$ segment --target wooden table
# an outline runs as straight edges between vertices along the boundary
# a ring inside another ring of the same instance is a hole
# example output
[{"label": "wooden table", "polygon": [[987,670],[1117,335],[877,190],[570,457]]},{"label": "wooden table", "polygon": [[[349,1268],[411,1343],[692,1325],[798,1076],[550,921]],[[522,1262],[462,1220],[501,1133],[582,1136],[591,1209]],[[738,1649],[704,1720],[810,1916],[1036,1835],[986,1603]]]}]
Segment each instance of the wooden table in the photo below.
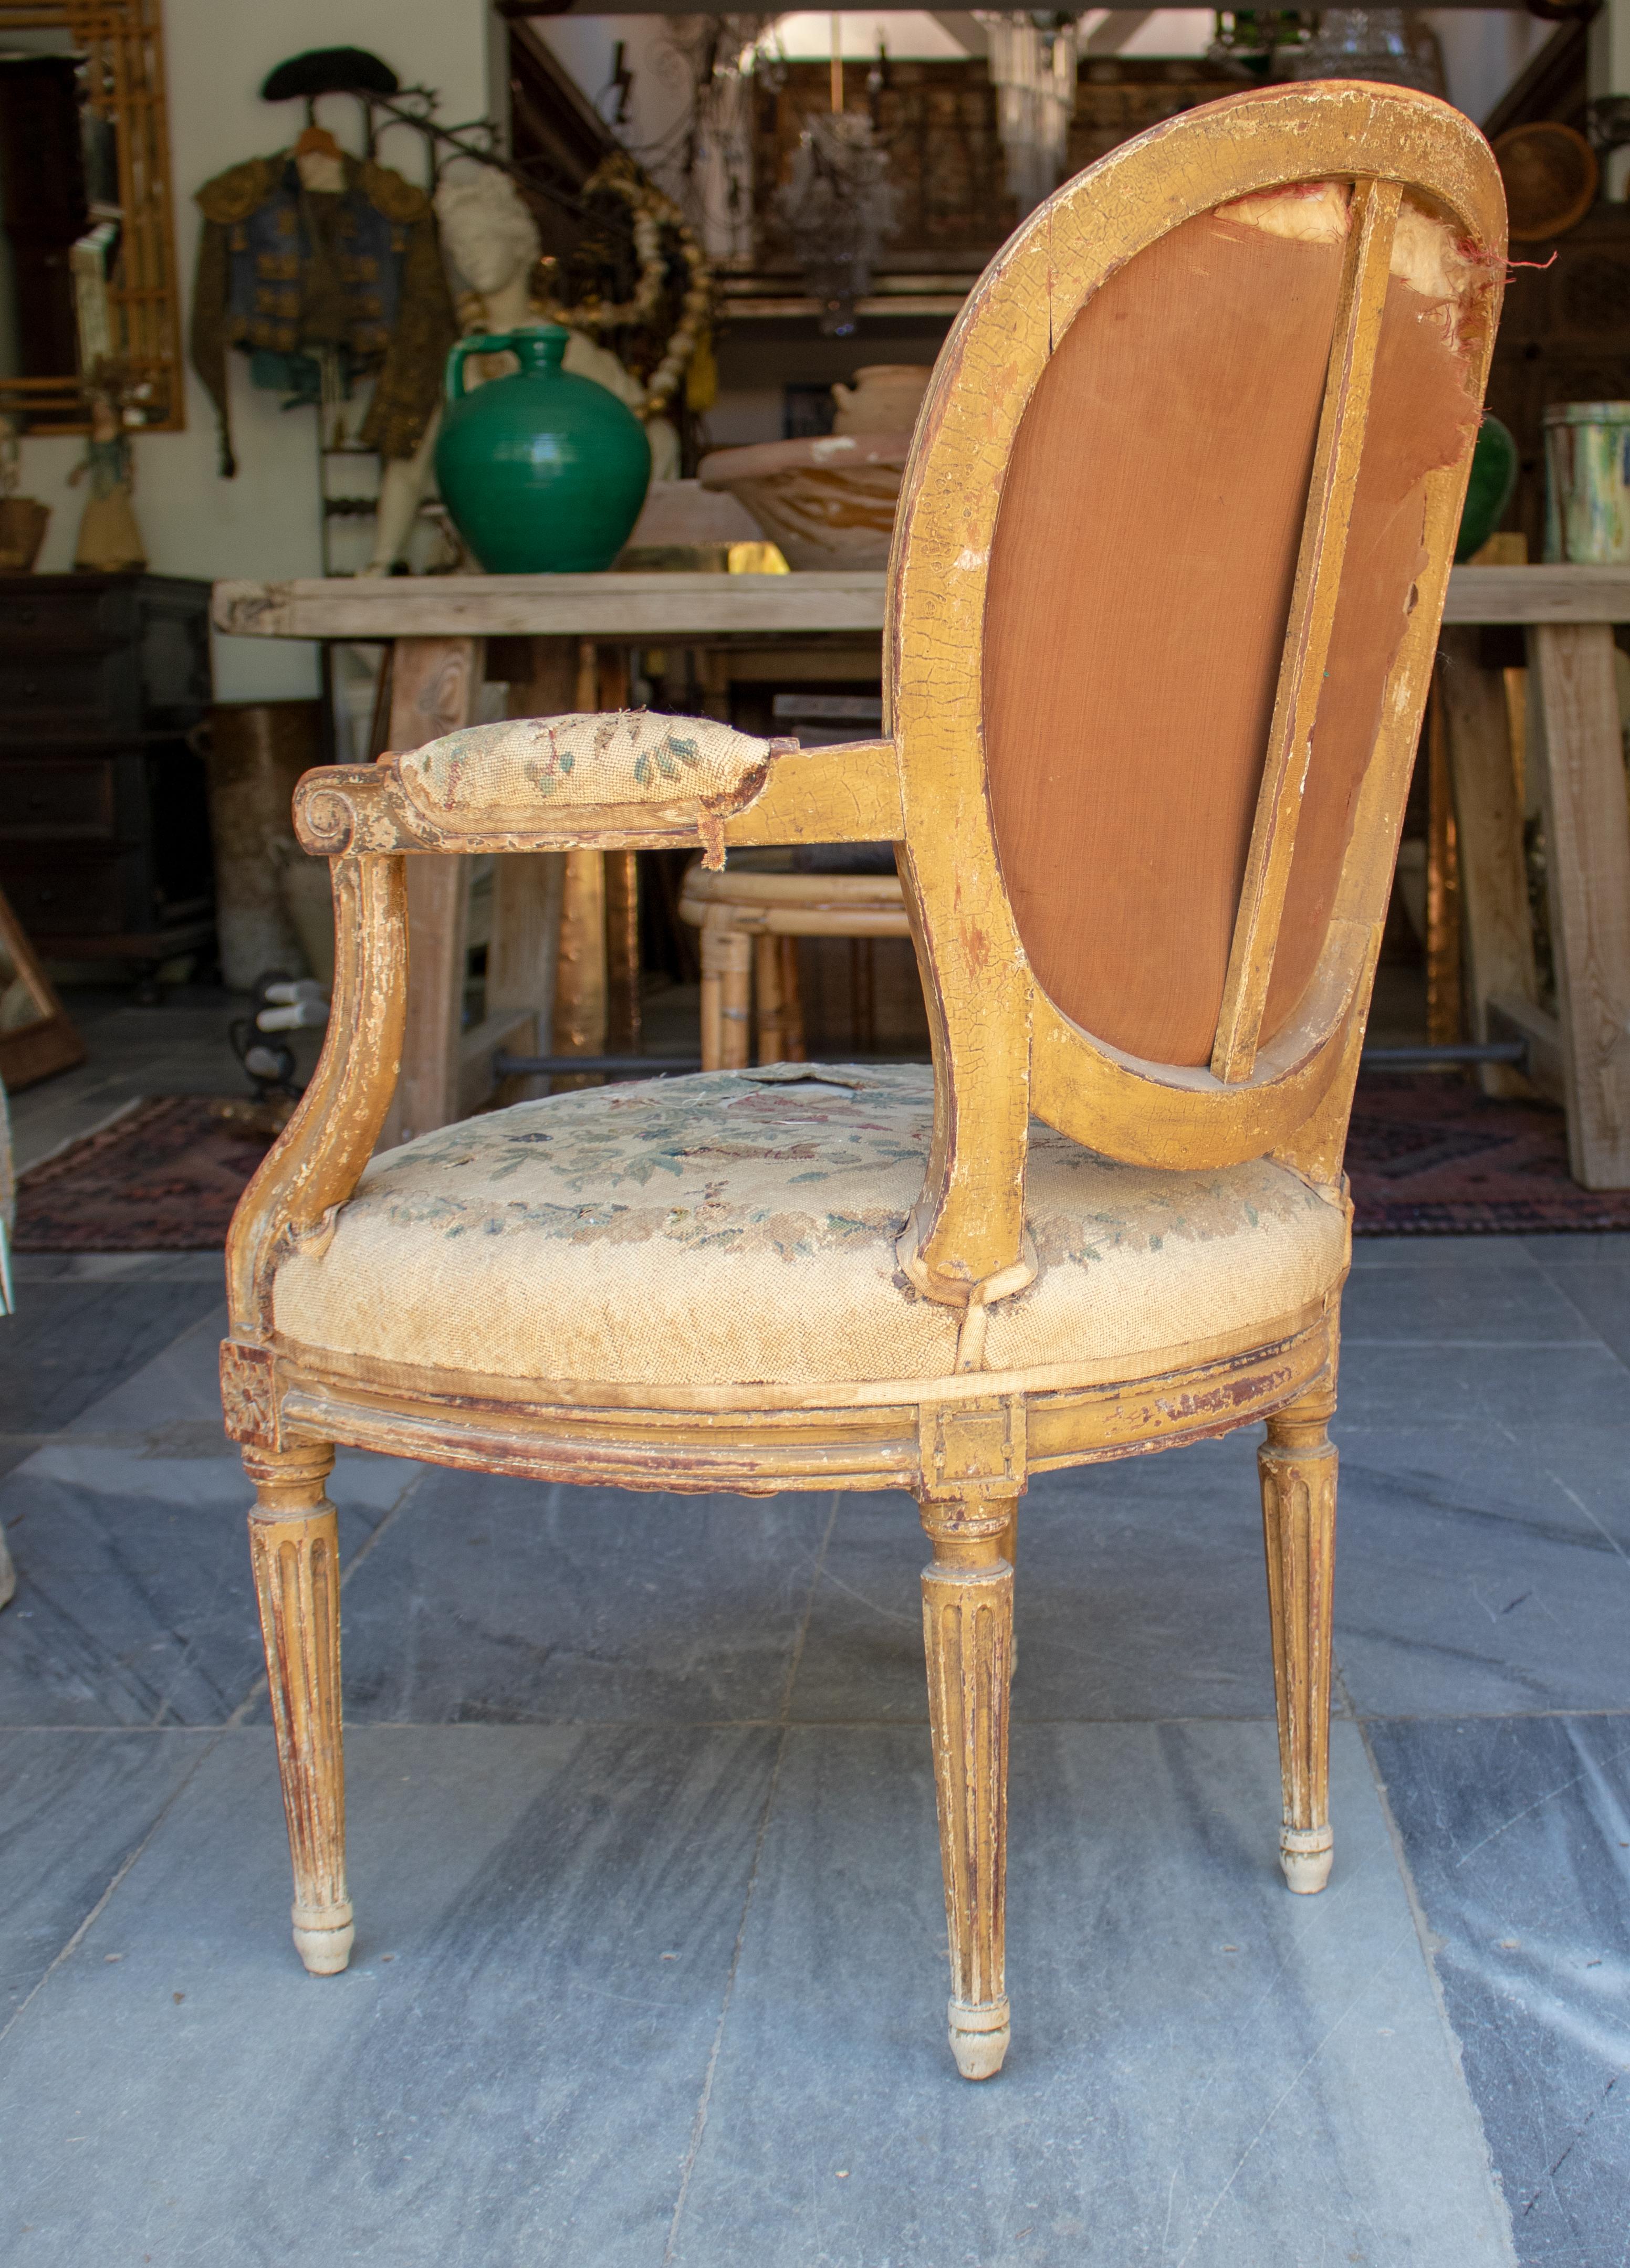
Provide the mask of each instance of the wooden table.
[{"label": "wooden table", "polygon": [[[860,640],[867,657],[857,674],[879,667],[884,577],[875,572],[777,575],[675,573],[309,579],[277,583],[221,582],[214,588],[213,622],[225,634],[387,644],[393,648],[385,747],[402,753],[476,720],[487,671],[487,643],[497,638],[529,640],[529,676],[508,681],[511,715],[547,715],[626,705],[628,646],[767,644],[806,638]],[[638,941],[633,852],[586,851],[502,858],[496,865],[483,1020],[462,1028],[469,912],[468,860],[418,858],[409,861],[409,1011],[401,1075],[382,1148],[465,1116],[492,1096],[497,1054],[594,1054],[632,1048],[638,1041]]]},{"label": "wooden table", "polygon": [[[1615,675],[1612,625],[1630,620],[1630,567],[1457,567],[1451,575],[1445,618],[1442,708],[1446,758],[1457,824],[1472,1029],[1479,1039],[1519,1031],[1530,1042],[1531,1075],[1566,1103],[1574,1175],[1588,1188],[1630,1187],[1630,834]],[[542,642],[532,682],[512,687],[513,714],[620,705],[616,668],[596,674],[595,647],[881,632],[884,576],[873,572],[755,577],[700,574],[345,578],[216,585],[212,619],[224,634],[390,643],[395,646],[387,746],[403,751],[473,720],[484,677],[483,641],[517,635]],[[553,991],[559,859],[500,861],[484,1023],[460,1035],[467,916],[461,860],[409,862],[413,1003],[398,1101],[387,1141],[449,1122],[484,1098],[484,1069],[500,1043],[525,1051],[527,1020]],[[1527,760],[1538,771],[1545,818],[1559,1015],[1539,1009],[1503,685],[1476,665],[1472,625],[1517,624],[1526,629],[1530,694]],[[583,951],[568,901],[563,954]],[[598,917],[592,902],[577,916],[579,929]]]}]

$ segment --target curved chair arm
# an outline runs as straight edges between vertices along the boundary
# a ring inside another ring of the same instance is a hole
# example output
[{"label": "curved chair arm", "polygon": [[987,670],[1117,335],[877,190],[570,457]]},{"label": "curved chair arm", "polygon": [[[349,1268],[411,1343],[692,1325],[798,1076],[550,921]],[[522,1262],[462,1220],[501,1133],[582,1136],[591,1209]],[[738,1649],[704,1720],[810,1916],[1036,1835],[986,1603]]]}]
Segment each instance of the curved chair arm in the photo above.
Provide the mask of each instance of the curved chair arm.
[{"label": "curved chair arm", "polygon": [[533,851],[575,848],[664,848],[701,845],[709,866],[719,867],[727,844],[899,840],[904,826],[896,748],[889,740],[803,751],[792,740],[760,740],[714,722],[626,713],[521,720],[468,729],[370,766],[336,768],[306,774],[296,792],[295,822],[302,845],[317,854]]},{"label": "curved chair arm", "polygon": [[[272,1333],[272,1282],[278,1262],[295,1244],[331,1234],[334,1214],[351,1196],[382,1128],[398,1077],[406,1012],[408,957],[404,853],[526,851],[577,847],[666,847],[700,843],[716,865],[727,843],[898,840],[904,825],[894,742],[863,742],[804,752],[793,742],[755,741],[715,725],[710,729],[745,746],[746,758],[717,794],[678,793],[653,762],[634,796],[617,803],[544,799],[535,815],[499,799],[494,790],[513,786],[514,726],[480,727],[370,766],[326,768],[305,775],[295,793],[296,831],[306,850],[330,858],[336,906],[336,983],[323,1055],[299,1108],[240,1200],[229,1233],[226,1263],[233,1339],[265,1342]],[[447,776],[427,760],[449,748],[466,760],[462,793],[453,810],[427,814],[424,783]],[[649,723],[688,732],[686,721],[662,718]],[[578,727],[599,720],[571,718],[544,722]]]},{"label": "curved chair arm", "polygon": [[332,859],[336,917],[336,978],[322,1057],[299,1107],[240,1201],[229,1231],[226,1251],[230,1328],[233,1340],[265,1342],[272,1334],[272,1279],[279,1262],[296,1244],[330,1235],[336,1210],[351,1196],[381,1130],[397,1079],[406,1014],[407,937],[405,866],[402,858],[356,853]]}]

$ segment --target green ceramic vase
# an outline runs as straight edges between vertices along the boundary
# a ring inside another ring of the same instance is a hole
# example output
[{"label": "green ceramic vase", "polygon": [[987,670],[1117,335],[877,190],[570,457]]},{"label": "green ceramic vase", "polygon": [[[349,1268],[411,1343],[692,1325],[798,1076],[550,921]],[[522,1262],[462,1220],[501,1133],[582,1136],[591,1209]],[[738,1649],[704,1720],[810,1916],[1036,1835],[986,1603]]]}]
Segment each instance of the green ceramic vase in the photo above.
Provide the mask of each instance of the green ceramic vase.
[{"label": "green ceramic vase", "polygon": [[1496,529],[1515,490],[1519,468],[1519,453],[1513,435],[1499,419],[1486,411],[1478,433],[1455,555],[1457,563],[1468,561]]},{"label": "green ceramic vase", "polygon": [[[435,453],[436,480],[448,512],[484,571],[492,573],[580,572],[605,571],[621,549],[640,512],[651,476],[651,452],[643,425],[606,387],[564,372],[561,362],[571,335],[562,327],[548,326],[464,339],[453,348],[446,366],[446,407]],[[464,391],[465,358],[508,350],[520,359],[520,372],[488,380],[473,392]]]}]

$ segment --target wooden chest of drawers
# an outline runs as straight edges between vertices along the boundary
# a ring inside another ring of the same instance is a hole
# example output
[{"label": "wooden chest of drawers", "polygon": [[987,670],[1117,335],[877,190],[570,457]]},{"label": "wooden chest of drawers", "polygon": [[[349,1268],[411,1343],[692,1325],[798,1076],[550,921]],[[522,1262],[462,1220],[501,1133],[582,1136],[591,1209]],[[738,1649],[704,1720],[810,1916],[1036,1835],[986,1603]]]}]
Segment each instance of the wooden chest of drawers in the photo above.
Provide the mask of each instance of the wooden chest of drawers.
[{"label": "wooden chest of drawers", "polygon": [[132,958],[151,964],[207,942],[212,932],[212,865],[203,760],[188,739],[210,705],[208,582],[145,575],[0,576],[0,885],[39,950],[54,958]]}]

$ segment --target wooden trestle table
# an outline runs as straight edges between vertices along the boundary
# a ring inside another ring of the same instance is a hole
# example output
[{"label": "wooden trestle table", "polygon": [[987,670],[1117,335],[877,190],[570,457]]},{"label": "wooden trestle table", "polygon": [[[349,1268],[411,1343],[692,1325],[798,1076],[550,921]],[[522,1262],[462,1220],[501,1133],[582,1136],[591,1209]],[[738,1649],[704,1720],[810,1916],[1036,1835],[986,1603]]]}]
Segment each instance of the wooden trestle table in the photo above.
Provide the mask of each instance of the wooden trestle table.
[{"label": "wooden trestle table", "polygon": [[[1630,620],[1630,567],[1542,565],[1457,567],[1450,577],[1442,658],[1441,715],[1456,823],[1471,1025],[1476,1040],[1520,1035],[1529,1042],[1529,1077],[1567,1106],[1573,1174],[1591,1189],[1630,1187],[1630,837],[1612,627]],[[882,630],[885,577],[880,572],[745,575],[616,573],[575,576],[338,578],[217,584],[212,620],[223,635],[386,643],[393,647],[387,747],[405,751],[478,718],[490,639],[531,639],[530,681],[509,684],[511,714],[549,714],[626,702],[626,648],[671,644],[710,651],[816,639],[875,640]],[[539,1009],[555,998],[556,957],[586,950],[578,931],[605,920],[606,862],[600,853],[572,854],[590,861],[579,890],[563,887],[560,857],[508,857],[498,862],[483,1021],[461,1030],[468,933],[468,862],[430,858],[409,861],[410,1009],[402,1076],[385,1145],[453,1121],[490,1097],[498,1049],[527,1049]],[[1501,675],[1479,667],[1475,625],[1523,625],[1530,664],[1526,764],[1538,774],[1544,816],[1557,1015],[1539,1007],[1518,803]],[[631,924],[631,894],[611,882],[612,919]]]}]

